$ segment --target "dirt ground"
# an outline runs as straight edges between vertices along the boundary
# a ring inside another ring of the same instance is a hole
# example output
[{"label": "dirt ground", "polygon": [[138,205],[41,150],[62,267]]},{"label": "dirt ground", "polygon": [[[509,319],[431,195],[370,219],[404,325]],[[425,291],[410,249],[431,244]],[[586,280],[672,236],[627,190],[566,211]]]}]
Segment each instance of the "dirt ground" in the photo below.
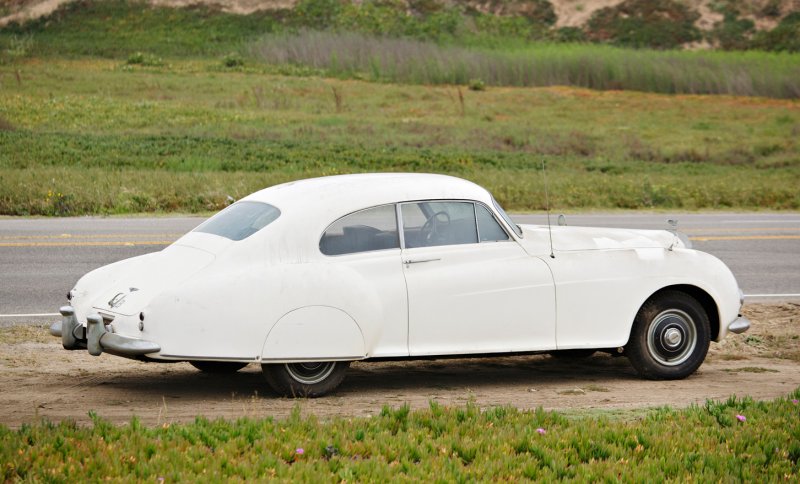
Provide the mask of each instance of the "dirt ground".
[{"label": "dirt ground", "polygon": [[623,410],[668,405],[679,407],[734,395],[765,399],[786,395],[800,385],[800,303],[748,305],[744,311],[754,324],[748,334],[731,336],[720,344],[712,343],[709,357],[696,374],[682,381],[656,382],[639,379],[625,358],[599,354],[583,361],[565,361],[544,355],[502,358],[354,364],[340,389],[331,396],[312,400],[295,400],[276,397],[268,388],[257,365],[251,365],[237,374],[222,376],[202,374],[186,363],[168,364],[142,363],[108,355],[93,357],[82,351],[64,352],[58,339],[50,336],[43,327],[15,326],[0,329],[0,423],[14,428],[42,417],[52,421],[70,419],[82,423],[89,421],[89,410],[115,423],[126,423],[135,415],[147,426],[192,420],[198,415],[214,418],[285,416],[297,405],[303,413],[321,417],[375,415],[385,405],[397,407],[407,402],[413,408],[427,407],[431,400],[447,405],[462,405],[470,400],[481,406],[510,405],[524,409],[540,407],[578,413]]}]

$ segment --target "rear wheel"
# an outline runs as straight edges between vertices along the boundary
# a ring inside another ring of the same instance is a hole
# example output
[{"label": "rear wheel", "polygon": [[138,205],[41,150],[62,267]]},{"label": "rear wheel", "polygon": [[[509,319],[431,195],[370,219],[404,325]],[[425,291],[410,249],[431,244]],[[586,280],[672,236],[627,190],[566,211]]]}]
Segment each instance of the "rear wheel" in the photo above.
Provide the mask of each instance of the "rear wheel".
[{"label": "rear wheel", "polygon": [[197,369],[205,373],[234,373],[247,366],[247,363],[235,362],[205,361],[190,361],[189,363]]},{"label": "rear wheel", "polygon": [[643,376],[650,379],[680,379],[689,376],[702,364],[707,353],[710,342],[710,326],[707,314],[697,300],[684,293],[676,291],[664,291],[651,298],[642,307],[636,317],[626,352],[634,368]]},{"label": "rear wheel", "polygon": [[308,362],[306,363],[267,364],[262,365],[262,371],[269,385],[279,394],[289,397],[304,397],[313,398],[325,395],[339,386],[343,380],[350,362]]}]

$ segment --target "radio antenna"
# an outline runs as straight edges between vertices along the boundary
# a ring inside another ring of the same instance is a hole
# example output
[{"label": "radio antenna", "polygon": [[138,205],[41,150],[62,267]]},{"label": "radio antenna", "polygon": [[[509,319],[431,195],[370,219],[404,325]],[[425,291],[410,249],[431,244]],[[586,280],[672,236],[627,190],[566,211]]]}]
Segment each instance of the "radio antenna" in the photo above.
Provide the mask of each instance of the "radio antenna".
[{"label": "radio antenna", "polygon": [[555,258],[553,247],[552,236],[552,232],[550,218],[550,212],[548,192],[547,179],[544,159],[542,159],[542,171],[544,182],[545,199],[547,219],[548,230],[550,246],[550,257]]}]

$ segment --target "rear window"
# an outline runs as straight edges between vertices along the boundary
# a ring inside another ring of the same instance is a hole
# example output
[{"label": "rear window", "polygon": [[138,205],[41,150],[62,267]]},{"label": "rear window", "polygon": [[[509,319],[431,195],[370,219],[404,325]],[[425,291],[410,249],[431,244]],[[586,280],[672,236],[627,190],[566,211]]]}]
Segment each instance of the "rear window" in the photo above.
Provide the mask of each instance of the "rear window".
[{"label": "rear window", "polygon": [[277,219],[280,215],[280,210],[273,206],[262,202],[242,201],[232,205],[215,215],[192,231],[212,234],[236,241],[242,240],[250,236]]}]

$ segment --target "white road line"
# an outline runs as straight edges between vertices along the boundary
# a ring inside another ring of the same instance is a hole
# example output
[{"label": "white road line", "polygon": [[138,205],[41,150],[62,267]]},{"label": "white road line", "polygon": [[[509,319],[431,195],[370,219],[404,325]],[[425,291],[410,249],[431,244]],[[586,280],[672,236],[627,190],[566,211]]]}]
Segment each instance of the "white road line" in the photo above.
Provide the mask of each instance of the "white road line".
[{"label": "white road line", "polygon": [[758,220],[725,220],[719,221],[719,223],[726,224],[743,224],[766,223],[800,223],[800,219],[760,219]]},{"label": "white road line", "polygon": [[0,318],[10,318],[15,317],[19,318],[28,317],[45,317],[60,316],[60,313],[38,313],[34,314],[0,314]]}]

